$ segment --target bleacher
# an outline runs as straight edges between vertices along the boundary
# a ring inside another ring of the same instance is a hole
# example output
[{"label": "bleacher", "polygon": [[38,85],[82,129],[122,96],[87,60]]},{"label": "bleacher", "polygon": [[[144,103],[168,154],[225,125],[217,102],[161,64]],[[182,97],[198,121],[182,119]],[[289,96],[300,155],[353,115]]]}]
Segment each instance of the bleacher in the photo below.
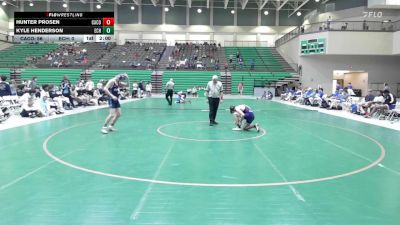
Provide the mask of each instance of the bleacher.
[{"label": "bleacher", "polygon": [[6,68],[7,67],[21,67],[27,65],[27,60],[26,62],[27,57],[31,57],[40,58],[49,52],[54,50],[60,46],[57,44],[16,44],[0,51],[0,67]]},{"label": "bleacher", "polygon": [[271,48],[264,47],[260,47],[256,49],[262,60],[267,69],[271,71],[280,71],[284,69],[283,65],[280,64],[273,54],[271,50]]},{"label": "bleacher", "polygon": [[271,48],[263,47],[225,47],[225,52],[228,63],[230,58],[233,55],[233,62],[229,69],[232,70],[241,70],[236,58],[236,53],[239,52],[244,61],[242,70],[251,70],[251,63],[253,59],[255,68],[254,70],[269,71],[284,71],[284,67],[278,60],[272,52]]},{"label": "bleacher", "polygon": [[77,80],[81,79],[80,78],[81,72],[83,70],[77,69],[21,69],[21,79],[24,80],[31,80],[33,76],[34,77],[37,77],[37,83],[38,85],[49,84],[59,85],[63,79],[64,76],[68,76],[72,84],[76,84]]},{"label": "bleacher", "polygon": [[[163,82],[161,82],[165,85],[170,78],[174,79],[175,86],[175,90],[176,92],[180,91],[184,91],[185,93],[188,88],[193,88],[194,86],[199,87],[206,87],[206,86],[209,80],[210,81],[212,76],[216,74],[215,72],[197,71],[165,71],[163,75]],[[163,85],[163,91],[165,87]]]},{"label": "bleacher", "polygon": [[123,45],[119,45],[114,48],[101,59],[96,63],[96,68],[100,69],[104,68],[109,69],[147,69],[149,68],[154,69],[155,66],[159,61],[166,47],[166,43],[143,43],[127,42]]},{"label": "bleacher", "polygon": [[132,84],[133,81],[142,81],[140,80],[146,81],[150,81],[151,77],[152,71],[144,70],[94,70],[91,75],[91,79],[96,83],[100,80],[108,80],[121,73],[127,73],[129,77],[129,82]]},{"label": "bleacher", "polygon": [[[60,45],[58,49],[55,49],[48,54],[47,57],[44,57],[37,62],[35,66],[39,68],[78,68],[87,68],[93,65],[100,59],[109,53],[109,52],[115,45],[115,43],[75,43],[73,44],[66,44]],[[86,51],[86,53],[83,52]]]},{"label": "bleacher", "polygon": [[9,78],[10,73],[10,69],[8,68],[0,68],[0,75],[4,75],[8,77]]},{"label": "bleacher", "polygon": [[256,82],[264,84],[272,83],[291,76],[290,73],[284,72],[231,72],[232,94],[238,94],[237,89],[238,83],[242,82],[244,87],[243,91],[243,95],[253,95],[253,90]]},{"label": "bleacher", "polygon": [[[166,54],[160,62],[160,69],[172,69],[201,70],[213,70],[222,69],[226,61],[225,58],[225,54],[224,50],[216,45],[207,43],[200,44],[190,43],[177,43],[170,51],[166,51]],[[218,65],[218,67],[215,66]]]}]

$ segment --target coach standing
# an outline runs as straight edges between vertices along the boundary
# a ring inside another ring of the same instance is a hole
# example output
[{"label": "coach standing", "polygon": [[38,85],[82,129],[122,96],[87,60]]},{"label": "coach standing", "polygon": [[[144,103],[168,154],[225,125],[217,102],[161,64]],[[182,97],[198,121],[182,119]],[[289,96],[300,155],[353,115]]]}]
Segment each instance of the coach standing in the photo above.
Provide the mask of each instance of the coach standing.
[{"label": "coach standing", "polygon": [[220,101],[221,100],[223,100],[223,87],[222,82],[218,81],[218,77],[219,76],[215,75],[212,78],[212,80],[208,82],[206,89],[206,96],[208,97],[209,109],[209,114],[210,126],[213,126],[218,124],[215,120]]}]

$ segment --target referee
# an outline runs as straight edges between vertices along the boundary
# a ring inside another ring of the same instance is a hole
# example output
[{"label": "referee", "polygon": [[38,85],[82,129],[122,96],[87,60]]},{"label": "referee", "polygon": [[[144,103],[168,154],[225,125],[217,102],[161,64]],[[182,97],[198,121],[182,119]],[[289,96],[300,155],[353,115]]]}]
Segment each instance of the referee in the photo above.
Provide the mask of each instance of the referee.
[{"label": "referee", "polygon": [[172,99],[174,91],[174,83],[172,77],[166,84],[166,100],[167,100],[169,105],[172,105]]},{"label": "referee", "polygon": [[206,96],[208,97],[209,109],[209,114],[210,126],[213,126],[218,124],[215,120],[220,101],[221,100],[222,102],[223,98],[223,87],[222,82],[218,81],[218,77],[219,76],[215,75],[212,78],[212,80],[208,82],[206,89]]}]

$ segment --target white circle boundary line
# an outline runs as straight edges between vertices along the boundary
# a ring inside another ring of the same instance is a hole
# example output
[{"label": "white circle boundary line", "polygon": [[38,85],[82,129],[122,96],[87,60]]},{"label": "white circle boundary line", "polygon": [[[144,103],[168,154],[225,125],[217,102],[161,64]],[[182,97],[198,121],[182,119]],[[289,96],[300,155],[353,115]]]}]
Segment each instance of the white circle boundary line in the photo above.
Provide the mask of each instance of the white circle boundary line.
[{"label": "white circle boundary line", "polygon": [[370,164],[359,169],[345,173],[337,175],[319,178],[283,182],[263,183],[234,184],[203,183],[176,182],[132,177],[108,173],[86,168],[72,164],[61,159],[52,154],[48,149],[48,143],[52,138],[65,131],[73,128],[90,124],[95,122],[89,123],[84,123],[76,125],[59,130],[47,137],[43,143],[43,149],[46,154],[55,161],[68,167],[82,171],[88,173],[109,177],[127,180],[136,181],[146,182],[151,183],[169,185],[186,186],[209,187],[259,187],[278,186],[282,186],[304,184],[333,180],[346,177],[360,173],[378,165],[385,157],[385,149],[381,143],[374,139],[366,135],[353,130],[329,125],[323,124],[324,126],[328,126],[348,131],[357,134],[366,138],[370,140],[376,144],[380,149],[381,153],[379,157],[374,161]]},{"label": "white circle boundary line", "polygon": [[253,140],[258,139],[266,135],[267,132],[262,128],[260,129],[261,133],[256,136],[247,138],[235,139],[198,139],[188,138],[176,136],[171,135],[166,133],[160,130],[162,129],[169,126],[178,124],[197,123],[208,123],[208,121],[182,121],[184,122],[179,122],[167,124],[161,126],[157,128],[157,132],[161,135],[167,137],[179,140],[193,141],[198,142],[233,142],[240,141]]}]

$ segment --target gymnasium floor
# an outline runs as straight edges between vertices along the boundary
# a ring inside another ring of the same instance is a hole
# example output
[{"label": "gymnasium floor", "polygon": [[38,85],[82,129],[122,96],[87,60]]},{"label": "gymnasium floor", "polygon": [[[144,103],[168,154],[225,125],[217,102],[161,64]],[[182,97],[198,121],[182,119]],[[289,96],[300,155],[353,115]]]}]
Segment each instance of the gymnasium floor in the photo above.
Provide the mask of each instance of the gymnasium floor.
[{"label": "gymnasium floor", "polygon": [[[222,104],[217,116],[218,126],[209,128],[207,121],[208,113],[204,98],[198,98],[192,104],[168,106],[164,99],[149,99],[123,104],[123,115],[117,126],[119,132],[102,135],[99,130],[108,111],[104,109],[69,116],[16,128],[0,131],[0,225],[60,225],[152,224],[195,225],[243,224],[252,225],[327,225],[398,225],[400,220],[400,132],[307,110],[300,109],[274,102],[251,100],[227,100]],[[257,121],[266,130],[245,132],[230,131],[233,126],[231,114],[225,110],[230,104],[246,103],[254,109]]]}]

